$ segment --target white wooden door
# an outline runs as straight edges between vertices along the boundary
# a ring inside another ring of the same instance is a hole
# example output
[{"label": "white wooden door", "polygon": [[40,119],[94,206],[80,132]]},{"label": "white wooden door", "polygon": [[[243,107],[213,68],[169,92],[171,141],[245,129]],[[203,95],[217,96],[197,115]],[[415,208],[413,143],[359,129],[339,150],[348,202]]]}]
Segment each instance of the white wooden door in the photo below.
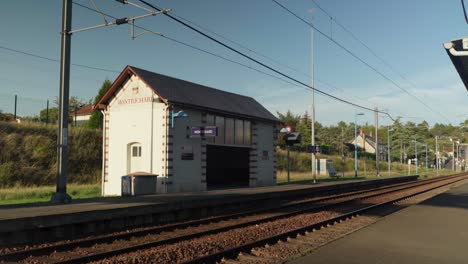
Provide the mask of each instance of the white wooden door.
[{"label": "white wooden door", "polygon": [[130,166],[129,173],[142,171],[142,148],[141,144],[137,143],[138,144],[132,144],[130,148]]}]

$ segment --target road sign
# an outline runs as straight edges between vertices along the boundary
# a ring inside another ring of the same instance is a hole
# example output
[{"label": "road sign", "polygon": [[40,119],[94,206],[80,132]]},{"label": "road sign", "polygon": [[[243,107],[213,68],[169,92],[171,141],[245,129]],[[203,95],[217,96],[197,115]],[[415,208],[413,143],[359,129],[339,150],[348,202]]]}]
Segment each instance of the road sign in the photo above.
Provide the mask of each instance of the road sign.
[{"label": "road sign", "polygon": [[310,145],[308,146],[307,147],[307,152],[310,153],[321,153],[321,146],[319,145]]}]

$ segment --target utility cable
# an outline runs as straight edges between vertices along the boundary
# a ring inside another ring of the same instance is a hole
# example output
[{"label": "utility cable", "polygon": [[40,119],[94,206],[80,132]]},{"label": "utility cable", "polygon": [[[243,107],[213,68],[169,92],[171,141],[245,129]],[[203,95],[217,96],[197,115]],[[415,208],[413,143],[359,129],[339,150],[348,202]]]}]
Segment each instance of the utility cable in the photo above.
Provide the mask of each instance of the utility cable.
[{"label": "utility cable", "polygon": [[[237,41],[233,40],[206,27],[201,25],[200,24],[176,14],[174,11],[170,11],[172,15],[180,19],[205,31],[215,35],[242,48],[250,53],[255,54],[279,65],[295,72],[303,75],[311,79],[311,75],[304,72],[294,67],[290,66],[260,52],[256,50],[252,49],[241,43]],[[341,88],[337,87],[319,79],[314,79],[325,86],[344,94],[346,91]],[[348,95],[355,99],[364,102],[368,102],[363,99],[352,95]]]},{"label": "utility cable", "polygon": [[[251,57],[240,51],[205,33],[192,26],[177,18],[165,12],[164,15],[179,23],[195,32],[228,49],[239,55],[260,65],[265,68],[278,74],[292,81],[302,85],[311,89],[319,93],[332,98],[338,101],[366,110],[374,112],[376,111],[383,114],[390,116],[390,113],[384,112],[378,110],[363,106],[357,104],[349,101],[330,94],[322,91],[292,77],[258,60]],[[142,3],[158,11],[163,10],[151,4],[144,0],[137,0]]]},{"label": "utility cable", "polygon": [[[372,48],[359,38],[354,33],[341,23],[334,18],[331,14],[319,5],[315,0],[311,0],[316,6],[319,9],[332,20],[332,21],[346,32],[366,49],[376,58],[392,71],[394,73],[409,84],[414,88],[417,89],[416,85],[406,78],[402,73],[397,70],[389,63],[375,52]],[[434,112],[442,116],[446,119],[448,120],[448,118],[442,114],[440,112],[436,111],[423,102],[418,99],[421,103],[430,109]],[[465,14],[465,19],[466,17],[466,12]],[[462,0],[462,4],[463,4],[463,0]],[[468,19],[467,22],[468,24]]]},{"label": "utility cable", "polygon": [[461,0],[461,4],[463,9],[464,16],[466,23],[468,23],[468,19],[466,10],[464,2],[464,0]]},{"label": "utility cable", "polygon": [[[4,46],[0,46],[0,49],[6,50],[12,52],[21,54],[29,56],[46,60],[54,62],[61,62],[57,59],[54,59],[52,58],[39,55],[28,52],[10,48]],[[120,73],[120,71],[119,71],[108,69],[92,66],[85,65],[81,64],[72,63],[71,65],[84,68],[101,71],[117,73]]]},{"label": "utility cable", "polygon": [[[329,36],[309,22],[304,19],[288,8],[276,0],[271,0],[276,4],[283,9],[298,19],[312,28],[327,39],[329,40],[342,49],[369,68],[401,90],[415,99],[426,107],[433,112],[438,114],[443,117],[448,121],[450,120],[439,112],[434,110],[423,101],[402,87],[393,80],[384,74],[376,68],[365,61],[353,52],[334,39]],[[138,0],[143,1],[145,0]]]}]

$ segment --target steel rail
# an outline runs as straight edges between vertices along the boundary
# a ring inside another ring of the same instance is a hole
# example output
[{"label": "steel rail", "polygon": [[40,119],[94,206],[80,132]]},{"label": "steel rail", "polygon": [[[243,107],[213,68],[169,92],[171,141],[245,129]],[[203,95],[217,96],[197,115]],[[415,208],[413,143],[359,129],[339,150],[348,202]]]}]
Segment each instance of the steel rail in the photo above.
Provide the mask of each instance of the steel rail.
[{"label": "steel rail", "polygon": [[331,207],[386,194],[429,184],[457,177],[461,177],[462,174],[441,177],[418,181],[405,182],[377,188],[352,192],[298,202],[292,202],[282,206],[226,215],[205,219],[163,226],[126,233],[114,235],[107,235],[103,237],[74,241],[62,244],[36,248],[4,254],[0,259],[8,261],[17,261],[30,256],[42,256],[53,252],[70,250],[79,247],[91,246],[100,243],[106,243],[121,239],[128,239],[132,237],[158,233],[204,224],[208,224],[236,218],[252,216],[256,214],[268,212],[286,208],[306,205],[312,203],[317,203],[331,201],[352,196],[368,193],[372,194],[354,198],[336,203],[316,205],[307,209],[302,209],[274,216],[209,230],[196,233],[157,241],[153,241],[137,245],[105,252],[93,254],[63,261],[58,263],[77,263],[83,261],[90,261],[142,249],[167,244],[173,243],[206,235],[222,232],[232,229],[244,227],[265,222],[272,221],[308,212],[323,210]]},{"label": "steel rail", "polygon": [[232,258],[236,257],[239,253],[249,251],[254,248],[264,246],[268,244],[275,244],[278,240],[284,241],[289,238],[294,237],[300,234],[303,235],[307,232],[315,230],[325,226],[332,225],[336,223],[359,215],[374,209],[386,206],[439,188],[461,181],[466,179],[466,176],[458,176],[461,178],[445,184],[400,197],[381,203],[372,205],[328,219],[306,226],[298,228],[279,234],[272,236],[239,246],[235,247],[212,254],[194,259],[189,261],[183,262],[185,264],[208,263],[213,263],[220,260],[225,257]]},{"label": "steel rail", "polygon": [[[388,190],[384,192],[376,193],[358,198],[354,198],[337,203],[321,205],[313,208],[300,210],[271,217],[250,221],[243,223],[217,228],[190,234],[157,241],[152,241],[131,246],[104,252],[92,253],[88,255],[75,257],[70,259],[54,262],[64,264],[89,262],[102,259],[122,254],[164,245],[171,244],[192,239],[236,229],[272,221],[297,215],[308,212],[317,212],[338,206],[354,202],[358,200],[363,200],[391,193],[406,190],[442,181],[446,181],[458,177],[464,177],[462,176],[449,176],[441,179],[430,180],[417,184],[408,184],[409,186],[405,186],[392,190]],[[451,184],[454,182],[464,179],[463,178],[446,184]],[[373,192],[372,190],[368,192]]]},{"label": "steel rail", "polygon": [[[48,254],[57,251],[61,251],[70,250],[74,248],[81,247],[90,246],[94,244],[112,242],[113,240],[126,239],[133,237],[159,233],[172,230],[185,228],[198,225],[214,223],[235,218],[245,217],[291,207],[305,205],[311,203],[317,203],[324,202],[361,194],[402,186],[438,180],[434,178],[424,180],[399,183],[382,186],[374,188],[370,188],[357,191],[351,191],[344,193],[334,194],[320,193],[323,195],[303,201],[297,201],[287,202],[279,206],[272,206],[265,208],[218,216],[188,221],[180,223],[165,225],[117,234],[111,234],[88,238],[75,240],[60,244],[34,248],[7,253],[1,256],[0,260],[6,260],[15,261],[23,259],[30,256],[38,256]],[[308,195],[304,195],[296,198],[307,199]],[[289,198],[283,201],[291,201]]]}]

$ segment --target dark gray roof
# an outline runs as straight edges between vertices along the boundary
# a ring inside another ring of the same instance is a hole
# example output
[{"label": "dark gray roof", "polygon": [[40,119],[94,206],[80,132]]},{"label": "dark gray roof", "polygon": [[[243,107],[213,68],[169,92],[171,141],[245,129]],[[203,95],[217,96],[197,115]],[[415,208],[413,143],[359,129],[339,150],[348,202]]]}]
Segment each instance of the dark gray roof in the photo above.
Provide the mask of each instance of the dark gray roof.
[{"label": "dark gray roof", "polygon": [[468,90],[468,56],[454,56],[450,51],[451,47],[452,48],[456,51],[462,51],[467,52],[468,50],[464,50],[463,47],[463,41],[464,40],[460,39],[458,40],[452,41],[450,46],[450,42],[445,44],[447,53],[455,67],[461,78],[467,90]]},{"label": "dark gray roof", "polygon": [[216,89],[160,74],[137,68],[138,67],[128,66],[137,74],[160,96],[165,99],[170,103],[177,105],[182,105],[202,109],[209,111],[241,116],[248,118],[274,122],[280,122],[277,118],[253,98]]},{"label": "dark gray roof", "polygon": [[[365,135],[365,138],[368,143],[375,149],[375,145],[376,141],[374,137],[367,135]],[[386,145],[383,142],[379,141],[379,145]]]}]

